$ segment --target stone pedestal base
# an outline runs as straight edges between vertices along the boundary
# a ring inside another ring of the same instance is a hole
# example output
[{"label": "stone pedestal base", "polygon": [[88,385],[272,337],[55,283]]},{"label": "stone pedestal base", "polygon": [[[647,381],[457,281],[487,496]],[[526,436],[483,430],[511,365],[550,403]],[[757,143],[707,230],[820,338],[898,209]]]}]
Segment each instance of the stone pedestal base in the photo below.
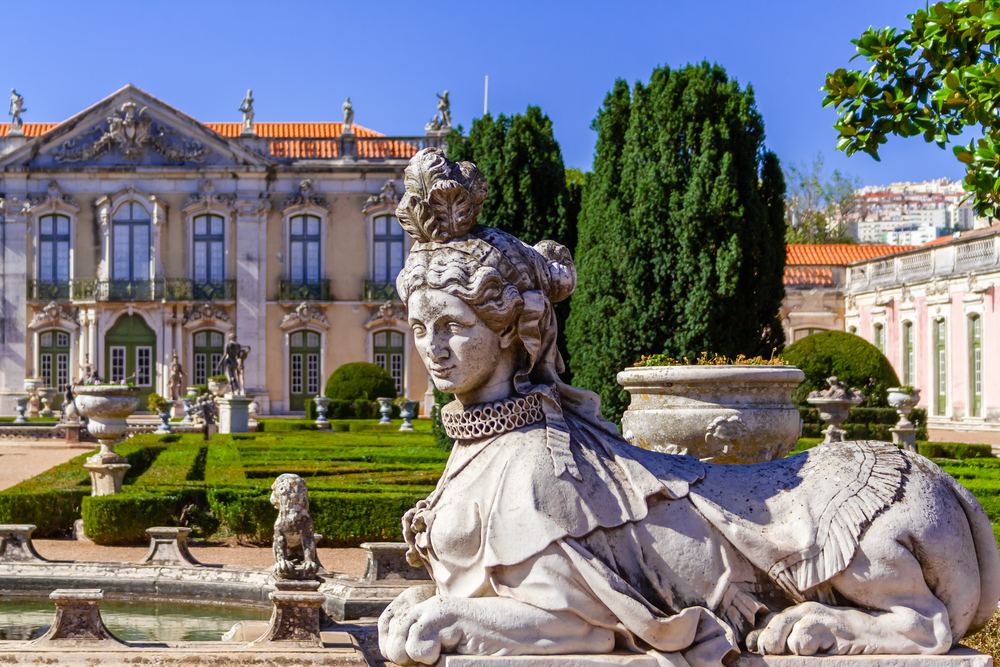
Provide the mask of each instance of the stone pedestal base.
[{"label": "stone pedestal base", "polygon": [[[802,656],[766,656],[744,653],[730,667],[993,667],[992,657],[962,646],[944,655],[878,655],[810,657]],[[603,667],[607,666],[630,667],[660,667],[661,663],[651,656],[643,654],[614,653],[606,655],[522,656],[495,657],[445,656],[437,663],[437,667]]]},{"label": "stone pedestal base", "polygon": [[0,562],[46,562],[36,552],[31,541],[31,534],[37,526],[29,524],[13,524],[11,525],[0,525]]},{"label": "stone pedestal base", "polygon": [[143,564],[171,565],[188,567],[201,565],[190,553],[186,541],[191,529],[186,527],[154,527],[146,530],[146,534],[150,537],[151,541],[148,553],[138,563]]},{"label": "stone pedestal base", "polygon": [[124,475],[131,467],[126,458],[119,456],[102,444],[102,450],[88,459],[83,467],[90,473],[93,496],[112,495],[121,492],[122,482]]},{"label": "stone pedestal base", "polygon": [[891,429],[893,443],[898,445],[902,448],[911,451],[916,451],[916,429],[910,428],[895,427]]},{"label": "stone pedestal base", "polygon": [[274,607],[270,623],[266,633],[251,643],[248,647],[275,645],[298,647],[321,647],[323,643],[320,631],[323,604],[326,598],[324,594],[317,592],[320,584],[319,580],[303,581],[292,581],[276,579],[274,583],[277,590],[269,594]]},{"label": "stone pedestal base", "polygon": [[112,645],[121,643],[106,628],[101,618],[99,606],[104,594],[100,589],[57,589],[48,596],[56,603],[56,613],[53,623],[45,635],[31,642],[29,646],[45,646],[76,647],[96,645]]},{"label": "stone pedestal base", "polygon": [[367,551],[367,563],[365,572],[361,579],[340,574],[328,579],[321,589],[326,596],[324,610],[333,619],[339,621],[379,616],[392,600],[409,587],[429,582],[430,578],[425,568],[415,568],[405,561],[405,553],[408,547],[405,543],[365,543],[360,546]]},{"label": "stone pedestal base", "polygon": [[253,399],[243,396],[236,396],[229,393],[217,400],[219,407],[219,433],[249,433],[249,406]]}]

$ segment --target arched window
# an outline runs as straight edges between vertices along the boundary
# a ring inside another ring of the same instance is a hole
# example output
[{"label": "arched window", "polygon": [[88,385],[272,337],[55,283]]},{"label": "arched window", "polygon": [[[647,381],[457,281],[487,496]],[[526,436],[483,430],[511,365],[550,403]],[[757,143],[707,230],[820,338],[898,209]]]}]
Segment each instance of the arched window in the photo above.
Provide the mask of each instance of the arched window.
[{"label": "arched window", "polygon": [[290,411],[304,411],[306,398],[314,397],[320,392],[320,347],[321,341],[319,333],[307,330],[294,331],[289,336],[289,364],[290,374],[289,379]]},{"label": "arched window", "polygon": [[208,377],[215,375],[223,353],[224,337],[221,332],[213,330],[199,330],[193,336],[193,361],[194,365],[193,384],[198,385],[206,384]]},{"label": "arched window", "polygon": [[915,360],[915,355],[913,335],[913,327],[912,322],[904,322],[902,328],[903,358],[903,385],[912,386],[916,385]]},{"label": "arched window", "polygon": [[397,394],[401,396],[403,389],[404,336],[400,332],[391,330],[383,330],[373,334],[373,355],[374,363],[387,370],[395,382]]},{"label": "arched window", "polygon": [[969,417],[982,417],[983,374],[982,341],[982,322],[979,315],[974,314],[969,317],[968,325],[969,345],[969,378],[970,412]]},{"label": "arched window", "polygon": [[932,338],[934,346],[934,387],[936,399],[934,403],[936,416],[946,414],[947,390],[947,368],[946,357],[947,353],[946,340],[946,329],[944,320],[934,320],[933,325],[933,331]]},{"label": "arched window", "polygon": [[70,337],[67,332],[59,330],[48,330],[40,333],[38,337],[38,365],[40,377],[44,379],[45,386],[55,388],[61,392],[65,390],[69,382],[69,369]]},{"label": "arched window", "polygon": [[884,353],[884,332],[883,325],[879,323],[873,324],[873,344],[879,351]]}]

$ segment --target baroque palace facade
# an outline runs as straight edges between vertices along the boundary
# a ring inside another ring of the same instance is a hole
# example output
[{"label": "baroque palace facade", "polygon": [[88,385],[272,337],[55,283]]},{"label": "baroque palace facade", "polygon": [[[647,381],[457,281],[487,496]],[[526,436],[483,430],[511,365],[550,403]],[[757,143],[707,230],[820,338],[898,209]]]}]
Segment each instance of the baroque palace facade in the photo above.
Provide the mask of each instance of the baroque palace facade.
[{"label": "baroque palace facade", "polygon": [[213,374],[228,333],[251,349],[245,363],[245,383],[264,415],[303,411],[306,399],[321,392],[329,375],[342,363],[371,360],[391,372],[400,394],[424,403],[428,376],[414,350],[402,303],[397,300],[394,284],[410,242],[393,216],[408,158],[420,148],[440,142],[440,130],[418,137],[387,137],[353,124],[353,111],[346,108],[346,123],[253,123],[252,111],[242,123],[201,123],[131,85],[61,123],[24,123],[20,130],[0,124],[0,414],[10,416],[27,377],[41,377],[59,389],[79,378],[88,364],[106,380],[132,379],[147,395],[154,391],[169,398],[169,368],[175,353],[185,372],[184,385],[202,384]]}]

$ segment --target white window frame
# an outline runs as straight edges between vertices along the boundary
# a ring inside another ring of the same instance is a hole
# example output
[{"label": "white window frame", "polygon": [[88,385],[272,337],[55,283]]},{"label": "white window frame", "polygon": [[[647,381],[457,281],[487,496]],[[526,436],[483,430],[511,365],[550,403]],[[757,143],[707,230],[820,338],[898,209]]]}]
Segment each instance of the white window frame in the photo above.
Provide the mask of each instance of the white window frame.
[{"label": "white window frame", "polygon": [[41,218],[48,215],[62,215],[69,218],[69,260],[68,274],[70,282],[75,278],[75,262],[76,226],[80,209],[73,204],[62,199],[54,200],[48,197],[44,203],[33,206],[30,210],[30,223],[33,265],[31,274],[36,280],[40,280],[41,224]]},{"label": "white window frame", "polygon": [[127,203],[136,203],[143,207],[150,216],[150,280],[164,278],[161,248],[161,229],[167,222],[167,209],[165,203],[155,195],[148,194],[129,183],[126,187],[113,194],[100,197],[95,204],[100,229],[101,247],[101,263],[98,268],[98,280],[111,280],[113,270],[112,239],[114,215]]},{"label": "white window frame", "polygon": [[284,247],[282,276],[287,280],[292,280],[291,261],[291,222],[292,218],[304,215],[319,217],[319,281],[327,280],[331,272],[328,263],[328,255],[327,251],[329,219],[330,213],[325,208],[312,204],[304,204],[290,207],[282,211],[283,225],[283,243]]}]

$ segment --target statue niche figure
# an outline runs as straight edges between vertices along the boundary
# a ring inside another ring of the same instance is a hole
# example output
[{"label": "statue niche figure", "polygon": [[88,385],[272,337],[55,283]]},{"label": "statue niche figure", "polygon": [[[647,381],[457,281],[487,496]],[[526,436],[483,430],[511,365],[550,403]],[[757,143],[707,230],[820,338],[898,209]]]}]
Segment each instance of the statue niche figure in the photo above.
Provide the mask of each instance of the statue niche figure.
[{"label": "statue niche figure", "polygon": [[315,578],[319,568],[319,563],[316,554],[314,526],[309,513],[308,493],[305,481],[299,476],[292,474],[282,474],[273,482],[270,503],[280,511],[274,526],[273,549],[275,560],[275,574],[280,578],[294,580],[306,580]]},{"label": "statue niche figure", "polygon": [[406,590],[379,618],[379,644],[384,657],[400,665],[433,664],[443,652],[482,655],[606,653],[618,648],[655,654],[661,663],[685,667],[721,667],[743,648],[769,654],[939,654],[992,617],[1000,597],[1000,557],[988,519],[972,495],[925,458],[883,442],[844,442],[762,465],[711,465],[692,457],[657,453],[630,446],[601,415],[596,394],[561,383],[553,304],[571,295],[577,274],[567,249],[549,240],[531,247],[502,231],[474,224],[488,187],[474,164],[449,162],[438,148],[418,151],[405,171],[406,192],[396,210],[400,223],[416,239],[397,282],[418,351],[437,389],[457,396],[442,412],[442,422],[455,444],[436,489],[403,516],[403,531],[410,563],[426,565],[435,583]]}]

